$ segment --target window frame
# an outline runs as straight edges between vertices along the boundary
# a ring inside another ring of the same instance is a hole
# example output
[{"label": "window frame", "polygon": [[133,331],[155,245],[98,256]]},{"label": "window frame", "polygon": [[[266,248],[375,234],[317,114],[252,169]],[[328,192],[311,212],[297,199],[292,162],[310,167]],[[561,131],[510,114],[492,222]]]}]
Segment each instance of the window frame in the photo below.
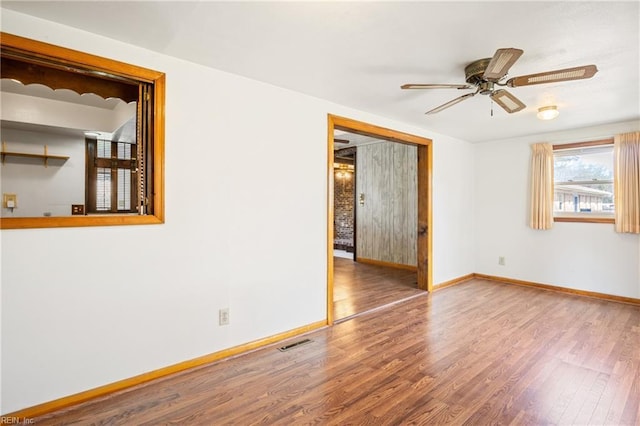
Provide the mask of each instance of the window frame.
[{"label": "window frame", "polygon": [[[554,211],[553,214],[553,218],[554,222],[567,222],[590,223],[615,224],[615,218],[613,214],[609,215],[600,215],[589,213],[565,213],[559,214]],[[588,147],[605,146],[610,145],[613,149],[614,140],[612,138],[598,140],[563,144],[556,144],[552,145],[555,159],[555,151],[583,148]],[[554,178],[554,187],[555,185],[555,176]]]},{"label": "window frame", "polygon": [[78,51],[6,33],[0,31],[0,47],[8,52],[21,54],[26,58],[40,58],[60,64],[81,68],[95,74],[106,73],[154,86],[151,93],[153,104],[148,115],[152,122],[152,136],[150,141],[151,171],[150,178],[153,189],[151,200],[152,213],[142,215],[127,213],[128,214],[111,213],[80,216],[26,217],[13,217],[0,219],[0,229],[15,229],[104,226],[160,224],[164,224],[164,150],[165,128],[165,74],[161,72]]}]

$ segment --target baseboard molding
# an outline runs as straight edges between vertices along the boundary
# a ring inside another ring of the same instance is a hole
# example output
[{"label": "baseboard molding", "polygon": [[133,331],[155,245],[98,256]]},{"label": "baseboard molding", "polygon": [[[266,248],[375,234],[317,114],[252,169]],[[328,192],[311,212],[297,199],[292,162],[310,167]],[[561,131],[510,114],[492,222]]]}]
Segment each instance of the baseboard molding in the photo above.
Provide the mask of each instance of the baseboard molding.
[{"label": "baseboard molding", "polygon": [[139,375],[75,394],[13,412],[1,415],[1,417],[30,419],[95,399],[157,379],[198,367],[226,358],[253,350],[265,346],[327,326],[327,321],[320,321],[308,325],[244,344],[172,365]]},{"label": "baseboard molding", "polygon": [[451,280],[440,283],[433,286],[433,291],[437,290],[465,282],[475,278],[476,274],[472,273],[465,275]]},{"label": "baseboard molding", "polygon": [[611,301],[636,305],[640,305],[640,299],[583,290],[579,290],[565,287],[551,285],[534,282],[515,279],[504,277],[476,273],[472,273],[435,285],[433,291],[438,290],[474,279],[481,279],[509,284],[531,287],[546,290],[594,298]]},{"label": "baseboard molding", "polygon": [[417,272],[417,266],[411,265],[401,264],[390,262],[383,261],[372,259],[357,257],[355,260],[356,262],[374,265],[394,268],[398,269],[402,269]]},{"label": "baseboard molding", "polygon": [[478,279],[482,279],[516,285],[531,287],[564,293],[571,294],[600,299],[636,305],[640,305],[640,299],[633,298],[602,293],[575,289],[539,283],[503,277],[475,273],[474,277]]}]

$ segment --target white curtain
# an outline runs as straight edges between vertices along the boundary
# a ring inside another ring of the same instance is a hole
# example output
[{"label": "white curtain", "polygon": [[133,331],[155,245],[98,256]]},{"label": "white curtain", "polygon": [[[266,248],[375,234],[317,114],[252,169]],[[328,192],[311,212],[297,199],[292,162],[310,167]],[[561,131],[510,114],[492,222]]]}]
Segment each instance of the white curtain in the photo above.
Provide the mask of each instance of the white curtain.
[{"label": "white curtain", "polygon": [[531,145],[532,152],[531,161],[530,216],[530,228],[542,230],[551,229],[553,225],[553,209],[554,193],[553,182],[554,178],[553,163],[553,146],[548,143],[540,143]]},{"label": "white curtain", "polygon": [[614,136],[614,176],[615,230],[621,233],[640,233],[640,132],[632,132]]}]

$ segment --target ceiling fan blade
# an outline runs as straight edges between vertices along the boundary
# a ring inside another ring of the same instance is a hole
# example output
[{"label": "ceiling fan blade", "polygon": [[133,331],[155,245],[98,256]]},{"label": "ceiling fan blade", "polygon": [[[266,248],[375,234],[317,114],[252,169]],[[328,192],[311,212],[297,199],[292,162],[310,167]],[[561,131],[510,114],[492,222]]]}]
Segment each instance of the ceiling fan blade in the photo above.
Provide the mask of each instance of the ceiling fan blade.
[{"label": "ceiling fan blade", "polygon": [[349,140],[345,139],[334,138],[334,143],[345,144],[349,144],[350,142]]},{"label": "ceiling fan blade", "polygon": [[596,65],[588,65],[577,67],[564,69],[528,75],[515,77],[512,78],[507,81],[506,85],[510,87],[515,87],[533,85],[538,84],[560,82],[574,80],[591,78],[598,71]]},{"label": "ceiling fan blade", "polygon": [[501,106],[506,112],[511,113],[518,112],[527,106],[517,98],[507,91],[503,89],[492,92],[490,96],[499,106]]},{"label": "ceiling fan blade", "polygon": [[502,49],[498,49],[489,63],[483,75],[483,79],[496,82],[506,75],[511,66],[516,62],[523,53],[524,50],[512,48],[504,48]]},{"label": "ceiling fan blade", "polygon": [[434,114],[452,106],[468,98],[475,96],[476,92],[472,93],[469,93],[461,96],[452,100],[433,109],[425,113],[425,114],[429,115],[430,114]]},{"label": "ceiling fan blade", "polygon": [[472,87],[468,85],[464,84],[405,84],[401,86],[401,89],[444,89],[448,88],[461,89],[471,89]]}]

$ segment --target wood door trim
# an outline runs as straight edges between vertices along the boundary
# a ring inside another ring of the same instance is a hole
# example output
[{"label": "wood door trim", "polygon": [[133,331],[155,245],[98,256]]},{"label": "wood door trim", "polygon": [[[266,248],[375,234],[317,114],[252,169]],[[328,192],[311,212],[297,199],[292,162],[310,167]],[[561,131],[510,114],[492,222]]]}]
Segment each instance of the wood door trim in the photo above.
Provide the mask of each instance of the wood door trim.
[{"label": "wood door trim", "polygon": [[432,257],[432,170],[433,145],[431,139],[398,131],[340,116],[328,114],[327,149],[327,276],[327,325],[333,325],[333,294],[334,286],[333,267],[333,241],[334,227],[333,223],[334,211],[333,205],[334,191],[333,155],[334,147],[334,129],[343,130],[362,135],[371,136],[389,141],[413,145],[418,147],[418,233],[418,288],[428,291],[433,291],[432,268],[430,264]]},{"label": "wood door trim", "polygon": [[417,150],[417,202],[418,206],[417,219],[418,230],[417,231],[417,280],[418,288],[429,292],[433,290],[432,273],[431,261],[432,257],[432,203],[431,199],[432,189],[432,145],[418,145]]}]

